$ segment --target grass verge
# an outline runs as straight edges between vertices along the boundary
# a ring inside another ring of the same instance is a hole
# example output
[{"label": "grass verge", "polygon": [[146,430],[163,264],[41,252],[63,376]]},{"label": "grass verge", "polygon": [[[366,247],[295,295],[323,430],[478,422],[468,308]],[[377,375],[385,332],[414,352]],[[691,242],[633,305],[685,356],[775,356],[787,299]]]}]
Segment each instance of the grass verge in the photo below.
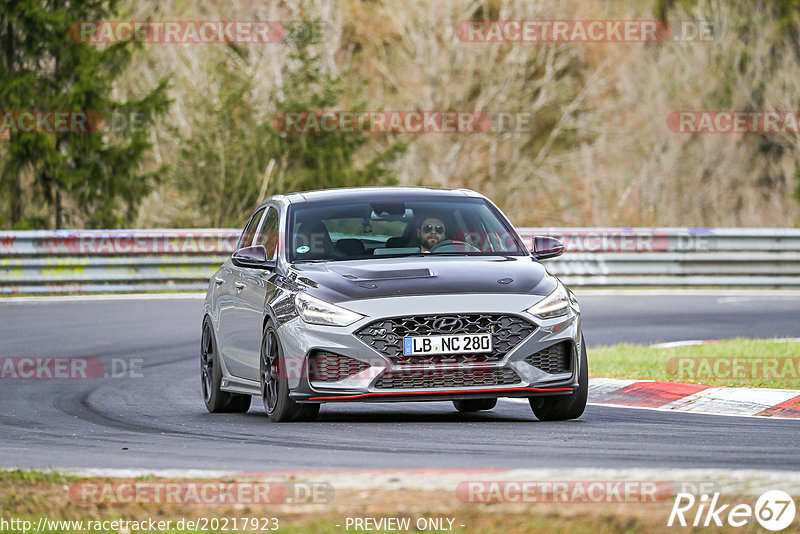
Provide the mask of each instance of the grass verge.
[{"label": "grass verge", "polygon": [[[272,529],[228,528],[175,528],[180,520],[250,518],[277,518],[278,532],[293,534],[309,532],[326,534],[366,531],[352,527],[346,528],[347,518],[408,518],[412,526],[405,532],[512,533],[545,533],[608,534],[620,532],[674,532],[676,527],[666,527],[674,500],[670,497],[658,502],[599,504],[592,503],[474,504],[460,501],[453,490],[375,489],[336,489],[335,496],[322,503],[312,501],[272,504],[185,504],[126,501],[83,502],[75,498],[74,485],[87,483],[117,485],[134,483],[139,480],[127,479],[65,477],[20,471],[0,472],[0,514],[5,522],[27,520],[35,526],[41,517],[54,521],[83,521],[82,528],[73,525],[48,526],[36,531],[40,534],[91,532],[111,532],[115,534],[209,532],[276,532]],[[122,527],[103,529],[86,528],[87,521],[115,521],[172,521],[172,527],[157,530]],[[452,519],[452,527],[436,529],[417,528],[417,521],[426,519]],[[755,503],[755,496],[726,496],[723,502]],[[747,533],[763,531],[754,520],[736,531]],[[0,533],[21,534],[20,528],[6,525],[0,520]],[[689,529],[693,532],[719,532],[718,528]],[[387,532],[385,529],[370,529],[366,532]]]},{"label": "grass verge", "polygon": [[800,343],[758,339],[737,338],[716,343],[668,348],[652,348],[642,345],[624,344],[589,348],[589,367],[591,376],[610,378],[652,380],[699,383],[715,386],[772,388],[777,389],[800,389]]}]

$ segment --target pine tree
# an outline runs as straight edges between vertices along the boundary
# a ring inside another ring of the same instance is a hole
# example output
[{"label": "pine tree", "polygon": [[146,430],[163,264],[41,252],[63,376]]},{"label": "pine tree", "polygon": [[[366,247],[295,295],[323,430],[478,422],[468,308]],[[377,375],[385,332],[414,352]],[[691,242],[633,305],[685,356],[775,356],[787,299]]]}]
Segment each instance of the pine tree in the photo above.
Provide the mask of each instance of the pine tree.
[{"label": "pine tree", "polygon": [[[368,160],[362,151],[374,136],[362,132],[334,133],[286,133],[277,129],[272,119],[281,112],[332,109],[341,107],[340,80],[321,71],[319,57],[311,52],[311,42],[300,38],[308,32],[298,32],[301,36],[290,39],[289,46],[295,47],[284,76],[283,97],[268,105],[275,110],[262,119],[258,112],[265,104],[255,101],[251,95],[254,81],[234,62],[222,60],[212,66],[210,76],[220,90],[199,97],[191,107],[202,111],[192,134],[183,139],[179,157],[170,172],[180,189],[194,201],[203,226],[223,227],[238,226],[256,205],[270,195],[304,190],[367,185],[389,185],[397,182],[392,164],[406,148],[405,143],[391,139]],[[229,51],[247,61],[247,51],[231,45]]]},{"label": "pine tree", "polygon": [[[286,176],[285,180],[298,190],[303,190],[372,185],[392,185],[396,183],[395,173],[389,166],[408,146],[403,142],[393,142],[363,166],[355,167],[353,160],[359,149],[369,141],[370,135],[362,132],[334,133],[281,133],[273,131],[279,153],[290,154],[282,171]],[[278,102],[278,112],[300,112],[338,109],[342,93],[338,80],[322,72],[319,66],[319,58],[301,47],[292,59],[301,67],[291,72],[283,92],[288,97]],[[363,111],[364,106],[360,105],[352,111]]]},{"label": "pine tree", "polygon": [[[134,44],[124,43],[99,45],[81,42],[70,31],[71,24],[81,21],[99,21],[113,19],[119,0],[0,0],[0,111],[17,112],[30,110],[87,112],[104,118],[102,128],[95,133],[50,133],[9,131],[0,147],[0,184],[8,213],[6,225],[14,228],[61,227],[80,220],[88,227],[113,227],[132,222],[139,202],[150,190],[163,169],[147,172],[141,170],[142,159],[151,147],[150,132],[154,119],[168,109],[167,81],[162,79],[155,88],[141,98],[120,102],[110,96],[116,80],[123,74],[131,60]],[[136,127],[111,132],[112,120],[120,117],[128,124],[134,116]]]}]

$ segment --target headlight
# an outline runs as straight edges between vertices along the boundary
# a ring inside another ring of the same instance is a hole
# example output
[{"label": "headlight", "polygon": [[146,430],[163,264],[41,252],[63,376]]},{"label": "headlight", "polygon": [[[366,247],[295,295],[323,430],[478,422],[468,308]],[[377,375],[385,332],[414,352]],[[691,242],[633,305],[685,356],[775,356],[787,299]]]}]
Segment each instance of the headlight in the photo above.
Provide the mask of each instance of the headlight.
[{"label": "headlight", "polygon": [[559,282],[555,290],[550,294],[525,311],[541,319],[550,319],[565,316],[569,314],[570,301],[570,297],[565,287]]},{"label": "headlight", "polygon": [[302,320],[308,323],[313,324],[335,326],[347,326],[352,324],[360,319],[364,316],[354,312],[314,297],[303,292],[299,292],[295,298],[295,306],[298,314]]}]

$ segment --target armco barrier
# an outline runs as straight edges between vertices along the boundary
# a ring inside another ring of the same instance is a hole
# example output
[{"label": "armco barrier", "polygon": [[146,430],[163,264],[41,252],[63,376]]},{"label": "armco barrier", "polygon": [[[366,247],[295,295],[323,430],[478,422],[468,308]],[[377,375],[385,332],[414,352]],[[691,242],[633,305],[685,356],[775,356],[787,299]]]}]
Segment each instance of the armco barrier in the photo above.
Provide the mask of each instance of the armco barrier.
[{"label": "armco barrier", "polygon": [[201,291],[206,289],[210,276],[234,249],[240,231],[227,229],[158,230],[75,230],[0,232],[0,294],[94,293],[101,292],[181,291]]},{"label": "armco barrier", "polygon": [[[562,239],[568,251],[563,257],[546,261],[547,268],[572,286],[729,286],[800,287],[800,229],[595,228],[521,228],[520,233],[530,247],[533,235],[548,235]],[[0,294],[75,293],[157,291],[204,291],[214,271],[234,249],[239,230],[193,229],[189,230],[39,231],[0,232]]]},{"label": "armco barrier", "polygon": [[546,262],[548,269],[570,286],[703,286],[800,287],[800,229],[666,228],[524,228],[519,231],[529,246],[534,235],[547,235],[561,239],[567,248],[564,256]]}]

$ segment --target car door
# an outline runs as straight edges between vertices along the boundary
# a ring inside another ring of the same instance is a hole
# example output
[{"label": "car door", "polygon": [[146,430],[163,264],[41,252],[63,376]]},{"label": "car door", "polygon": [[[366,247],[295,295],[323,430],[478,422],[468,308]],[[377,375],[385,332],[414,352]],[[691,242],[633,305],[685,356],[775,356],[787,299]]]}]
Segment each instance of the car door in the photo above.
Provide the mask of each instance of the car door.
[{"label": "car door", "polygon": [[[260,354],[263,324],[265,315],[265,304],[268,295],[274,293],[277,287],[270,281],[275,270],[240,267],[238,271],[240,288],[236,312],[237,329],[241,332],[237,342],[243,365],[243,378],[258,380],[260,371]],[[276,260],[278,251],[278,238],[280,215],[277,207],[269,205],[252,245],[264,245],[268,260]]]},{"label": "car door", "polygon": [[[238,317],[241,304],[240,296],[244,286],[241,280],[241,268],[228,261],[226,265],[225,277],[220,288],[220,299],[219,328],[217,340],[220,353],[224,359],[226,367],[231,374],[237,377],[246,377],[248,373],[242,348],[243,344],[241,338],[248,333],[239,323]],[[266,212],[266,207],[260,207],[249,219],[236,245],[236,250],[252,245],[262,221]]]}]

